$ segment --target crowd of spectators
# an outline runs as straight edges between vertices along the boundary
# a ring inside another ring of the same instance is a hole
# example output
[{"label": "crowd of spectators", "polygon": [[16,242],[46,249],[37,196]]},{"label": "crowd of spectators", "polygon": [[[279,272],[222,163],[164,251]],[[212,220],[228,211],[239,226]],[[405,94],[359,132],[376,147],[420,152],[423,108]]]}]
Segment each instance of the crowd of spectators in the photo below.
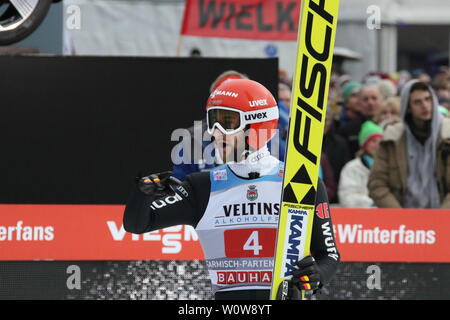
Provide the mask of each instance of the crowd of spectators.
[{"label": "crowd of spectators", "polygon": [[[438,73],[431,76],[420,70],[411,73],[403,71],[391,75],[379,72],[370,72],[360,82],[347,74],[342,75],[332,74],[328,99],[319,175],[326,185],[330,203],[335,206],[367,208],[373,207],[388,208],[450,208],[450,69],[442,66]],[[279,159],[284,160],[292,92],[291,81],[283,70],[279,72],[278,102],[279,108],[279,133],[276,137],[278,144],[269,143],[269,150],[277,148]],[[206,162],[202,159],[194,159],[193,162],[173,166],[173,175],[182,181],[188,173],[212,169],[217,163]],[[211,86],[210,92],[224,81],[248,76],[234,70],[228,70],[218,76]],[[206,147],[211,141],[201,141],[202,148]],[[202,131],[206,130],[206,120],[202,119]],[[191,147],[197,142],[192,141]]]},{"label": "crowd of spectators", "polygon": [[[448,67],[441,67],[436,75],[431,76],[421,70],[410,73],[405,70],[391,75],[379,72],[370,72],[360,81],[346,74],[342,75],[332,74],[324,134],[321,168],[321,175],[326,185],[330,201],[336,206],[351,207],[410,208],[450,208],[450,121],[449,117],[450,105],[450,72]],[[290,85],[284,73],[280,73],[280,97],[286,97],[286,87]]]}]

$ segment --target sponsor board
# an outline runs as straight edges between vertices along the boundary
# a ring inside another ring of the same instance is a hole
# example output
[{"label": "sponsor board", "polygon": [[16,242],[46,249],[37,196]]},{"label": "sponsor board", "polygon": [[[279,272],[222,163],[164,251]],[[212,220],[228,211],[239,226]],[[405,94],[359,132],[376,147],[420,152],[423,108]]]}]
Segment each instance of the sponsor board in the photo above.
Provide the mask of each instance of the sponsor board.
[{"label": "sponsor board", "polygon": [[136,260],[159,259],[167,260],[176,259],[203,259],[203,253],[198,241],[198,237],[193,227],[181,225],[139,235],[126,232],[122,225],[124,206],[120,205],[0,205],[0,260]]},{"label": "sponsor board", "polygon": [[[181,225],[139,235],[127,233],[122,224],[124,205],[29,205],[0,205],[0,260],[156,260],[204,260],[203,252],[194,227]],[[407,262],[450,263],[450,251],[448,247],[450,240],[450,210],[410,209],[365,209],[329,208],[334,228],[327,222],[322,221],[316,214],[315,222],[320,224],[328,254],[332,258],[337,259],[336,247],[332,243],[333,232],[342,262]],[[234,249],[227,253],[231,256],[254,256],[256,260],[246,260],[246,264],[238,265],[230,265],[230,268],[243,269],[273,266],[272,256],[275,249],[276,231],[271,228],[237,230],[245,235],[227,234],[227,239],[231,241]],[[290,220],[294,231],[290,233],[291,241],[302,241],[302,235],[298,237],[299,219]],[[225,270],[226,261],[217,261],[209,267]],[[251,218],[278,218],[278,216],[252,216]],[[302,209],[295,208],[290,211],[300,213]]]},{"label": "sponsor board", "polygon": [[450,251],[447,246],[450,241],[450,210],[410,209],[351,209],[337,208],[331,210],[335,238],[342,261],[375,262],[450,262]]},{"label": "sponsor board", "polygon": [[191,36],[234,38],[238,38],[259,40],[292,41],[296,41],[300,2],[291,0],[267,0],[263,1],[251,0],[187,0],[184,13],[181,34]]}]

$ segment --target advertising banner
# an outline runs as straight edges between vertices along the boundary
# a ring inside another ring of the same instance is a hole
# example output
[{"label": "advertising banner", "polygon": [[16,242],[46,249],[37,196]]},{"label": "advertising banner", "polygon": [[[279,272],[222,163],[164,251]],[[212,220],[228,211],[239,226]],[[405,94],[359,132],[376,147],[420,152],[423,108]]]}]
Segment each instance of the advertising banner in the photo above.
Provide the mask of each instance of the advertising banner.
[{"label": "advertising banner", "polygon": [[[9,204],[0,206],[0,261],[37,260],[204,260],[203,251],[193,226],[176,226],[140,235],[133,235],[124,230],[122,221],[124,205],[22,205]],[[450,251],[448,247],[450,240],[450,210],[388,209],[362,209],[332,208],[331,211],[337,244],[343,262],[450,262]],[[332,230],[325,223],[322,227],[324,234],[331,234]],[[316,212],[315,223],[319,223],[324,210]]]},{"label": "advertising banner", "polygon": [[263,1],[257,0],[187,0],[183,20],[181,34],[194,36],[228,38],[235,38],[259,40],[266,40],[295,41],[297,38],[297,28],[299,20],[300,1],[284,0],[267,0]]}]

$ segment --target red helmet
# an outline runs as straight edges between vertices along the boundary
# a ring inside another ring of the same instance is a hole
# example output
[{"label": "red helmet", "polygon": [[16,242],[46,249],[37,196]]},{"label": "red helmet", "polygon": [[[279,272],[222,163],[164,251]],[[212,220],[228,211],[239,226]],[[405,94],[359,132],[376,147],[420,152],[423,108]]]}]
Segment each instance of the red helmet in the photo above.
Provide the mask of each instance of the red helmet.
[{"label": "red helmet", "polygon": [[225,134],[233,134],[241,130],[250,129],[248,137],[248,145],[256,150],[260,149],[270,141],[276,133],[279,115],[277,103],[270,91],[258,82],[246,79],[234,79],[231,81],[225,81],[212,92],[206,104],[208,131],[211,135],[215,127]]}]

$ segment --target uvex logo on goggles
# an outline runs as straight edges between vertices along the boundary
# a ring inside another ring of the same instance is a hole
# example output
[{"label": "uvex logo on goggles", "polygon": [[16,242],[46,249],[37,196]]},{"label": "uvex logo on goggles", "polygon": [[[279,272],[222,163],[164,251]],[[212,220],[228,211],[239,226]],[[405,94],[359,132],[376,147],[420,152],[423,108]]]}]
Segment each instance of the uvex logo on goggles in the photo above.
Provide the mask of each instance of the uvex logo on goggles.
[{"label": "uvex logo on goggles", "polygon": [[225,134],[232,134],[244,129],[247,124],[250,124],[274,120],[278,119],[279,115],[277,106],[270,108],[245,112],[236,109],[225,107],[215,107],[209,108],[207,112],[208,131],[211,135],[215,127],[216,127]]},{"label": "uvex logo on goggles", "polygon": [[278,107],[276,106],[274,107],[273,107],[261,110],[250,111],[246,112],[241,112],[244,114],[244,118],[247,125],[248,124],[263,122],[278,119],[279,116],[278,111]]},{"label": "uvex logo on goggles", "polygon": [[245,116],[245,120],[248,121],[259,119],[267,119],[267,112],[258,112],[260,113],[252,114],[246,114]]}]

